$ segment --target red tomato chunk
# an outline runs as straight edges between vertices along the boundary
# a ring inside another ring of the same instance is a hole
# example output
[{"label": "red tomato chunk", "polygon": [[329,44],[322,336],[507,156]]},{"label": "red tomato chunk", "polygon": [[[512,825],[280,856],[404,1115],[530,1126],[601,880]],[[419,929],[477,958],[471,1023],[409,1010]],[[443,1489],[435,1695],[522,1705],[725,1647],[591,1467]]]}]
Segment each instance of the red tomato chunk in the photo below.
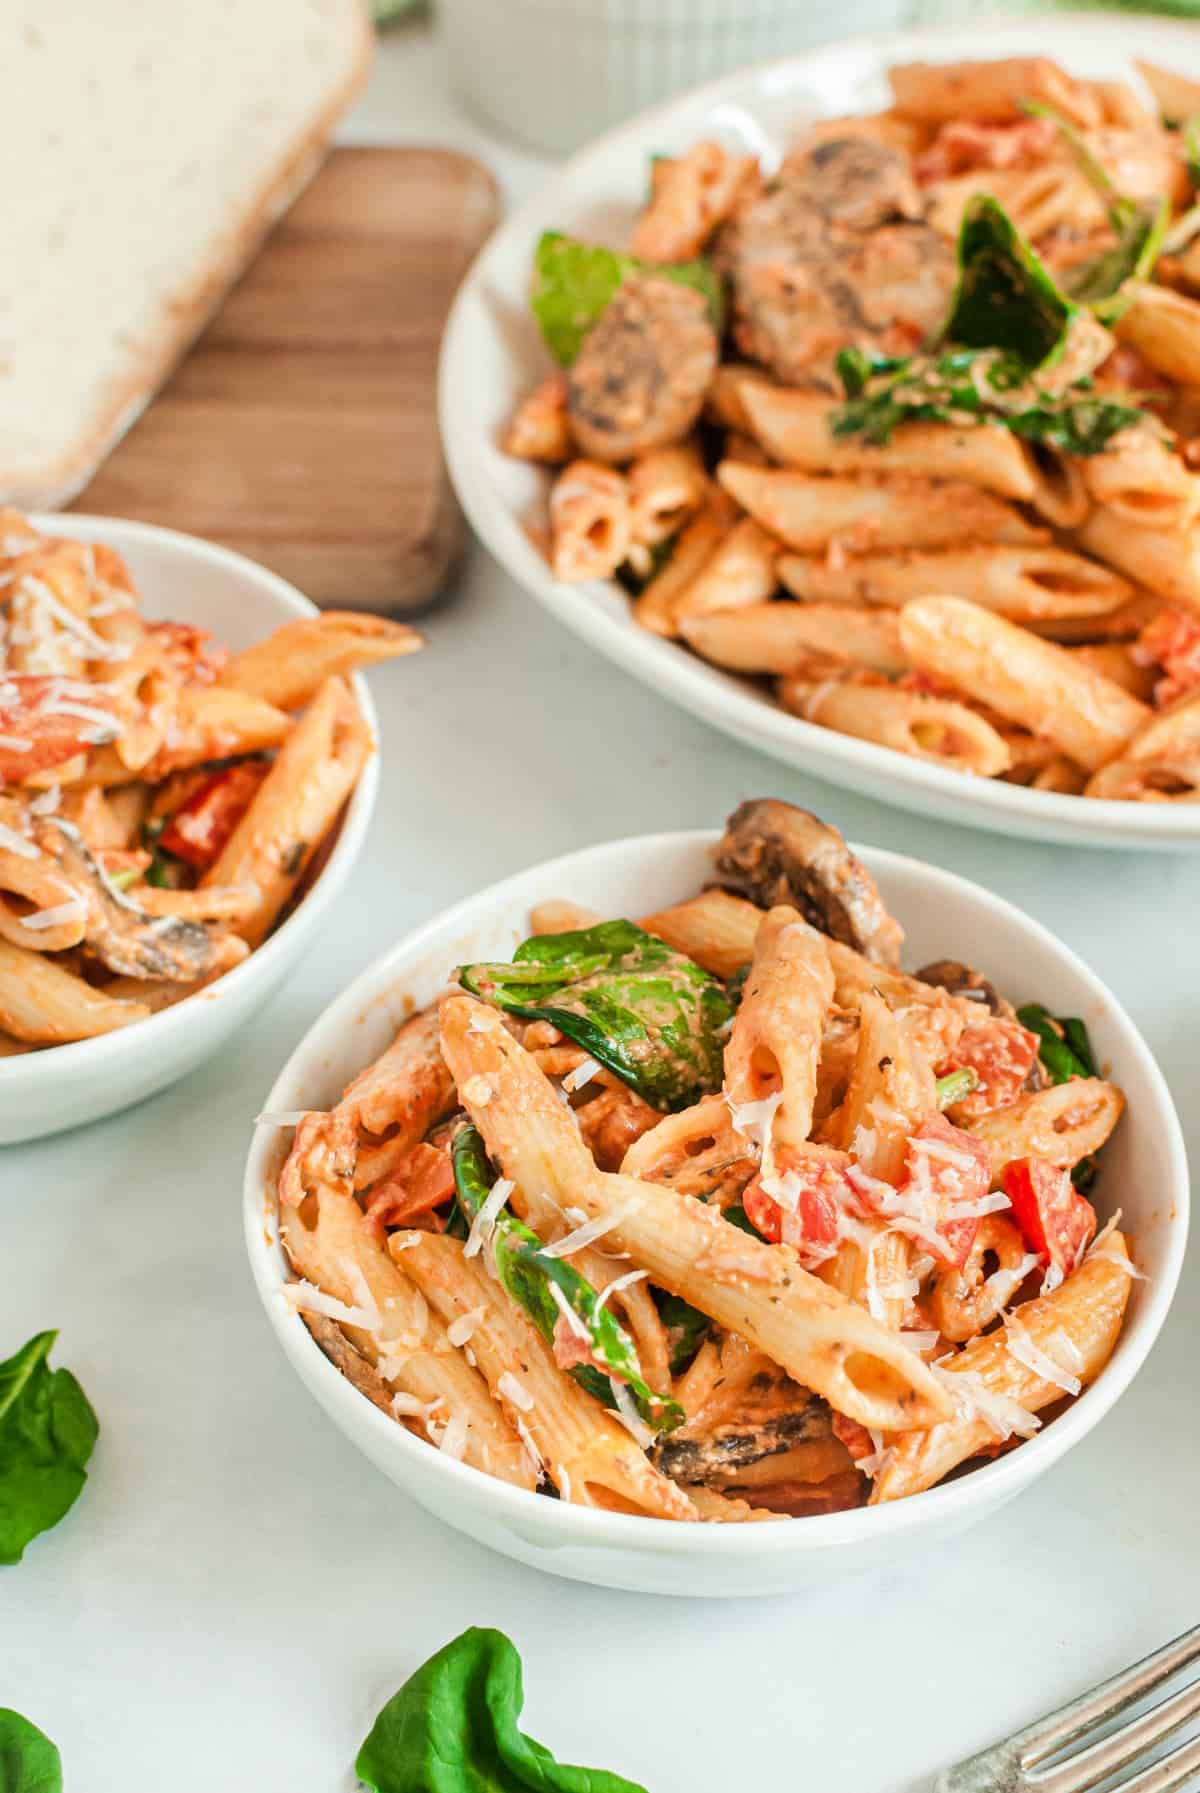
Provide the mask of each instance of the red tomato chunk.
[{"label": "red tomato chunk", "polygon": [[1003,1170],[1002,1183],[1012,1205],[1013,1216],[1029,1250],[1037,1255],[1041,1264],[1056,1267],[1065,1274],[1077,1266],[1096,1231],[1096,1214],[1090,1203],[1075,1189],[1068,1171],[1041,1160],[1023,1159],[1012,1162]]}]

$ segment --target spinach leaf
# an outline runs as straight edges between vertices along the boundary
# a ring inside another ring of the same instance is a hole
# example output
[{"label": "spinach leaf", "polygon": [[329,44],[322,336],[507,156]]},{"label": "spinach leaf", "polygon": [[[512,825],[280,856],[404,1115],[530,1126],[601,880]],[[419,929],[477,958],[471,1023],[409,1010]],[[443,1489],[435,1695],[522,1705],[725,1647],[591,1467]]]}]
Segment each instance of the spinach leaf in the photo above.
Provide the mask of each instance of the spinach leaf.
[{"label": "spinach leaf", "polygon": [[977,195],[967,203],[958,238],[958,281],[941,339],[974,348],[997,348],[1007,351],[1030,369],[1045,366],[1061,353],[1075,309],[998,201],[987,195]]},{"label": "spinach leaf", "polygon": [[1042,1004],[1027,1004],[1016,1011],[1020,1024],[1039,1037],[1038,1056],[1054,1084],[1064,1084],[1074,1077],[1095,1078],[1099,1073],[1085,1023],[1077,1017],[1054,1017]]},{"label": "spinach leaf", "polygon": [[[547,1255],[537,1234],[504,1207],[497,1216],[492,1241],[498,1279],[512,1300],[529,1315],[543,1338],[551,1345],[565,1305],[587,1335],[587,1347],[597,1362],[576,1365],[569,1373],[592,1395],[610,1409],[617,1405],[608,1375],[615,1376],[628,1386],[640,1416],[655,1430],[670,1430],[682,1423],[685,1416],[678,1403],[651,1390],[643,1378],[634,1342],[607,1307],[603,1306],[596,1290],[567,1260]],[[473,1219],[487,1200],[494,1177],[479,1130],[467,1125],[455,1136],[452,1153],[458,1203],[464,1214]]]},{"label": "spinach leaf", "polygon": [[670,1367],[672,1376],[681,1374],[690,1364],[711,1329],[711,1319],[695,1308],[683,1298],[668,1291],[657,1289],[653,1291],[653,1298],[668,1335],[671,1350]]},{"label": "spinach leaf", "polygon": [[949,349],[935,355],[922,354],[900,360],[873,356],[857,348],[841,351],[836,364],[848,398],[833,414],[832,427],[835,435],[863,434],[871,442],[885,443],[898,423],[921,420],[967,424],[977,421],[1000,425],[1026,440],[1045,442],[1071,454],[1088,455],[1101,452],[1117,432],[1148,420],[1144,411],[1117,398],[1101,396],[1087,379],[1074,382],[1060,393],[1042,389],[1026,367],[1005,351],[996,349]]},{"label": "spinach leaf", "polygon": [[1130,301],[1121,291],[1127,279],[1148,279],[1163,250],[1170,214],[1169,202],[1165,198],[1133,204],[1117,227],[1118,239],[1116,245],[1075,269],[1068,283],[1072,299],[1089,306],[1104,323],[1116,322]]},{"label": "spinach leaf", "polygon": [[757,1229],[750,1220],[743,1205],[735,1202],[723,1210],[723,1218],[732,1225],[755,1238],[760,1237]]},{"label": "spinach leaf", "polygon": [[1181,134],[1184,152],[1185,167],[1194,189],[1200,189],[1200,113],[1184,123]]},{"label": "spinach leaf", "polygon": [[63,1782],[60,1753],[48,1737],[28,1720],[11,1709],[0,1708],[0,1793],[62,1793]]},{"label": "spinach leaf", "polygon": [[714,330],[722,334],[725,304],[723,282],[710,263],[703,258],[672,264],[651,263],[556,232],[544,232],[535,253],[531,306],[550,351],[563,366],[572,364],[588,332],[598,320],[622,281],[631,273],[652,273],[698,290],[706,300]]},{"label": "spinach leaf", "polygon": [[86,1480],[86,1467],[98,1434],[98,1421],[76,1378],[66,1369],[49,1370],[47,1360],[58,1334],[54,1330],[37,1334],[14,1356],[0,1364],[0,1564],[17,1563],[31,1539],[56,1525],[74,1504]]},{"label": "spinach leaf", "polygon": [[733,1012],[722,984],[696,964],[628,921],[615,919],[586,929],[532,937],[518,948],[511,963],[465,965],[458,969],[463,987],[502,1009],[526,1018],[549,1021],[656,1108],[666,1111],[684,1108],[722,1087],[723,1045],[720,1031]]},{"label": "spinach leaf", "polygon": [[497,1630],[471,1627],[429,1659],[382,1708],[356,1759],[356,1774],[375,1793],[523,1793],[646,1793],[645,1789],[613,1773],[564,1765],[517,1727],[523,1704],[521,1660],[510,1640]]},{"label": "spinach leaf", "polygon": [[961,1067],[937,1079],[935,1085],[938,1107],[943,1110],[961,1101],[979,1087],[980,1079],[977,1072],[972,1067]]}]

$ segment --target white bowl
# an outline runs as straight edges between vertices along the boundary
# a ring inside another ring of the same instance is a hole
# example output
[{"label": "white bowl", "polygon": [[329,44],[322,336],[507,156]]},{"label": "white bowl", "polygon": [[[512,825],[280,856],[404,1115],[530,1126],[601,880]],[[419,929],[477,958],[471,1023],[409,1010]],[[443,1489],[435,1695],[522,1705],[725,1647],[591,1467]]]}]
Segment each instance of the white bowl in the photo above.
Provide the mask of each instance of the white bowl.
[{"label": "white bowl", "polygon": [[[900,1550],[924,1546],[977,1521],[1038,1478],[1092,1429],[1129,1385],[1163,1325],[1184,1256],[1189,1181],[1180,1128],[1163,1077],[1131,1020],[1092,971],[1039,924],[974,884],[905,857],[857,848],[908,933],[906,964],[949,956],[977,965],[1016,1001],[1042,999],[1054,1012],[1080,1014],[1090,1029],[1098,1055],[1127,1093],[1128,1111],[1106,1152],[1097,1197],[1102,1216],[1120,1202],[1135,1258],[1149,1279],[1133,1283],[1126,1325],[1114,1355],[1095,1384],[1033,1439],[955,1482],[891,1505],[769,1525],[697,1526],[577,1508],[511,1487],[446,1456],[414,1437],[360,1395],[326,1359],[280,1291],[290,1274],[277,1236],[274,1182],[292,1136],[266,1123],[255,1131],[244,1179],[244,1228],[253,1273],[271,1325],[301,1380],[351,1441],[421,1506],[480,1541],[527,1564],[573,1579],[646,1592],[734,1596],[808,1590],[864,1570],[893,1565]],[[467,959],[505,957],[526,933],[531,904],[563,897],[612,916],[641,914],[683,898],[709,874],[714,833],[694,832],[622,840],[593,847],[524,872],[465,901],[408,937],[358,978],[308,1031],[263,1104],[270,1112],[330,1106],[349,1079],[383,1050],[403,1018],[435,997],[451,967]]]},{"label": "white bowl", "polygon": [[855,39],[785,60],[757,64],[643,114],[578,154],[504,224],[480,254],[459,291],[444,337],[439,380],[440,423],[449,469],[469,521],[498,560],[561,622],[655,690],[729,733],[790,765],[892,804],[1002,832],[1082,845],[1175,848],[1200,846],[1200,805],[1122,803],[1037,791],[944,769],[794,718],[751,684],[709,665],[681,645],[660,639],[633,623],[627,596],[615,582],[559,584],[524,530],[525,521],[545,515],[546,474],[500,452],[501,432],[518,401],[551,366],[528,307],[532,253],[542,230],[554,228],[617,245],[623,243],[645,190],[649,157],[710,137],[775,158],[796,126],[816,117],[875,109],[887,103],[885,69],[895,61],[1033,53],[1053,56],[1081,75],[1132,78],[1135,55],[1200,75],[1200,36],[1194,23],[1088,14]]},{"label": "white bowl", "polygon": [[[195,998],[110,1034],[0,1060],[0,1145],[53,1134],[118,1111],[168,1086],[218,1050],[260,1007],[306,950],[327,910],[345,884],[364,843],[378,787],[378,752],[372,754],[346,809],[333,851],[301,904],[258,950]],[[83,515],[46,515],[32,518],[38,528],[63,536],[103,542],[120,552],[128,562],[147,617],[185,621],[210,630],[216,641],[237,650],[255,643],[286,621],[317,614],[315,606],[287,582],[241,555],[184,534],[136,522]],[[378,738],[378,721],[363,679],[354,678],[355,693],[373,736]]]}]

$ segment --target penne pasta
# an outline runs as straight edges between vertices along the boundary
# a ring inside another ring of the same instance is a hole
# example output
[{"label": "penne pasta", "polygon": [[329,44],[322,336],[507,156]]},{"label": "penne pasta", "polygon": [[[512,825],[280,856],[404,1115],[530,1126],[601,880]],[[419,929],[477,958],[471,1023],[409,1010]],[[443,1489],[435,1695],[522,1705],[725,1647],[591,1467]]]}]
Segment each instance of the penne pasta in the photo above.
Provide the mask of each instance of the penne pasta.
[{"label": "penne pasta", "polygon": [[1128,304],[1114,327],[1119,342],[1135,350],[1153,369],[1184,386],[1200,385],[1200,303],[1168,288],[1139,280],[1126,282],[1122,295],[1128,296]]},{"label": "penne pasta", "polygon": [[[995,1445],[998,1434],[993,1414],[997,1398],[1033,1415],[1063,1399],[1062,1380],[1051,1380],[1028,1366],[1027,1354],[1015,1355],[1013,1344],[1018,1328],[1004,1328],[975,1340],[952,1358],[944,1373],[944,1385],[953,1396],[955,1380],[965,1377],[957,1415],[923,1433],[910,1432],[890,1445],[884,1467],[875,1481],[870,1503],[880,1504],[931,1486],[972,1455]],[[1039,1353],[1085,1387],[1095,1380],[1111,1355],[1121,1328],[1131,1280],[1121,1261],[1129,1261],[1122,1234],[1114,1232],[1104,1253],[1086,1260],[1054,1291],[1019,1308],[1019,1329]]]},{"label": "penne pasta", "polygon": [[1125,1103],[1117,1087],[1098,1079],[1077,1079],[1023,1096],[1004,1108],[980,1116],[968,1123],[968,1130],[986,1143],[992,1165],[993,1181],[998,1181],[1006,1165],[1023,1158],[1038,1158],[1058,1167],[1069,1169],[1101,1149],[1116,1127]]},{"label": "penne pasta", "polygon": [[647,583],[633,605],[633,615],[640,625],[659,635],[670,637],[677,634],[676,613],[680,596],[698,577],[733,528],[734,510],[723,492],[708,501],[683,528],[664,567]]},{"label": "penne pasta", "polygon": [[736,672],[783,675],[802,668],[814,655],[835,657],[853,666],[891,677],[899,677],[909,669],[909,660],[901,645],[896,614],[877,608],[832,604],[799,604],[785,602],[755,603],[741,610],[694,615],[681,607],[680,628],[684,640],[707,659]]},{"label": "penne pasta", "polygon": [[994,726],[964,704],[886,685],[796,675],[782,678],[778,690],[782,706],[807,720],[952,769],[989,777],[1003,773],[1010,764],[1009,750]]},{"label": "penne pasta", "polygon": [[917,62],[892,66],[888,75],[896,109],[904,115],[933,125],[968,117],[984,121],[1019,119],[1024,103],[1034,98],[1051,106],[1075,124],[1087,129],[1100,125],[1102,114],[1097,96],[1087,83],[1076,80],[1047,57],[1024,57],[990,61],[962,61],[945,64]]},{"label": "penne pasta", "polygon": [[1116,518],[1103,509],[1095,509],[1075,534],[1075,540],[1083,548],[1140,582],[1158,597],[1200,609],[1200,540],[1195,531],[1162,531]]},{"label": "penne pasta", "polygon": [[95,1037],[146,1018],[151,1011],[145,1004],[109,997],[43,953],[32,951],[0,936],[0,1029],[21,1042],[39,1045],[53,1045]]},{"label": "penne pasta", "polygon": [[567,408],[568,388],[565,374],[557,371],[542,381],[522,400],[502,437],[503,452],[515,457],[553,465],[568,462],[576,451]]},{"label": "penne pasta", "polygon": [[551,565],[556,579],[573,582],[610,576],[627,558],[633,539],[628,483],[617,470],[594,461],[579,459],[572,461],[557,478],[550,495]]},{"label": "penne pasta", "polygon": [[340,678],[328,679],[290,734],[221,855],[201,880],[201,886],[255,885],[260,898],[237,930],[253,946],[262,940],[295,890],[357,781],[372,746],[365,723],[349,689]]},{"label": "penne pasta", "polygon": [[854,552],[947,547],[966,538],[1017,545],[1037,543],[1045,538],[1008,503],[961,481],[938,482],[913,476],[889,483],[845,476],[820,477],[804,473],[757,468],[726,461],[716,469],[721,484],[765,530],[791,549],[803,552],[826,551],[836,541]]},{"label": "penne pasta", "polygon": [[1088,458],[1081,471],[1091,500],[1122,521],[1168,531],[1184,530],[1192,524],[1200,507],[1200,482],[1162,439],[1143,430],[1121,432],[1105,452]]},{"label": "penne pasta", "polygon": [[673,605],[673,622],[677,631],[685,632],[686,620],[760,605],[776,588],[775,560],[778,544],[752,518],[744,517],[724,537],[693,580],[678,592]]},{"label": "penne pasta", "polygon": [[957,427],[917,422],[897,425],[886,443],[876,444],[860,436],[837,436],[831,427],[837,405],[823,395],[785,388],[751,377],[744,380],[740,395],[752,432],[774,462],[813,473],[877,474],[893,471],[926,478],[962,481],[1010,499],[1027,500],[1034,496],[1036,481],[1029,458],[1017,437],[999,426],[967,424]]},{"label": "penne pasta", "polygon": [[912,599],[938,592],[952,593],[1022,624],[1079,617],[1085,621],[1111,614],[1132,595],[1132,584],[1110,568],[1058,547],[1014,548],[981,544],[934,553],[854,556],[837,565],[815,558],[781,555],[776,565],[782,583],[797,597],[819,603],[872,604],[897,608]]},{"label": "penne pasta", "polygon": [[350,612],[325,611],[318,617],[302,618],[283,626],[262,641],[232,657],[218,677],[220,685],[230,687],[283,711],[295,710],[310,702],[325,680],[420,650],[422,638],[405,625],[386,618]]},{"label": "penne pasta", "polygon": [[454,996],[443,1007],[443,1042],[449,1066],[490,1152],[514,1183],[513,1199],[538,1191],[612,1223],[609,1237],[664,1286],[745,1337],[800,1381],[864,1424],[900,1430],[923,1423],[922,1414],[944,1412],[946,1398],[923,1363],[861,1310],[802,1270],[789,1248],[769,1246],[728,1226],[715,1210],[656,1185],[597,1171],[572,1120],[532,1060],[480,1003]]},{"label": "penne pasta", "polygon": [[652,195],[638,220],[629,244],[631,253],[651,261],[674,262],[687,260],[699,253],[717,226],[730,215],[743,189],[759,172],[755,156],[731,154],[716,142],[704,140],[695,144],[681,156],[657,158],[652,168]]},{"label": "penne pasta", "polygon": [[725,1051],[725,1089],[736,1119],[739,1107],[773,1097],[779,1102],[770,1137],[777,1150],[801,1155],[811,1132],[824,1018],[833,996],[834,980],[824,939],[793,909],[780,905],[765,914],[756,934],[753,960]]},{"label": "penne pasta", "polygon": [[764,914],[754,904],[720,888],[712,888],[686,901],[643,918],[639,925],[720,978],[730,978],[753,958],[755,938]]},{"label": "penne pasta", "polygon": [[700,508],[708,496],[709,484],[698,450],[690,443],[646,452],[633,461],[627,475],[632,535],[635,547],[653,547],[674,536],[690,515]]},{"label": "penne pasta", "polygon": [[978,606],[953,597],[933,597],[908,603],[900,613],[901,639],[914,665],[924,672],[972,692],[998,714],[1052,741],[1063,753],[1091,772],[1115,756],[1146,719],[1146,708],[1114,682],[1080,662],[1055,644],[1044,642]]}]

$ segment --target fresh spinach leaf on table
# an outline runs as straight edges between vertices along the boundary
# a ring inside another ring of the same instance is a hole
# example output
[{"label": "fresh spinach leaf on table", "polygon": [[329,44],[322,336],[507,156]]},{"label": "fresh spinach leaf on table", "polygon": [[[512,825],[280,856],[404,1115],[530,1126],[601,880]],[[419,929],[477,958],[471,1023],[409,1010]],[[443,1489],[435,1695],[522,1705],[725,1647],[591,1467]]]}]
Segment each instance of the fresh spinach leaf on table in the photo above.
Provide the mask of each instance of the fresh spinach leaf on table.
[{"label": "fresh spinach leaf on table", "polygon": [[31,1539],[56,1525],[74,1504],[86,1480],[86,1470],[98,1433],[98,1421],[76,1378],[67,1369],[50,1370],[47,1359],[58,1335],[54,1330],[35,1335],[13,1357],[0,1364],[0,1565],[17,1563]]},{"label": "fresh spinach leaf on table", "polygon": [[511,1641],[501,1631],[472,1627],[460,1635],[419,1668],[381,1710],[356,1759],[356,1774],[375,1793],[524,1793],[646,1793],[646,1789],[611,1772],[561,1764],[542,1746],[517,1728],[523,1702],[521,1660]]},{"label": "fresh spinach leaf on table", "polygon": [[25,1717],[10,1709],[0,1707],[0,1793],[62,1793],[63,1783],[60,1753],[51,1740]]}]

